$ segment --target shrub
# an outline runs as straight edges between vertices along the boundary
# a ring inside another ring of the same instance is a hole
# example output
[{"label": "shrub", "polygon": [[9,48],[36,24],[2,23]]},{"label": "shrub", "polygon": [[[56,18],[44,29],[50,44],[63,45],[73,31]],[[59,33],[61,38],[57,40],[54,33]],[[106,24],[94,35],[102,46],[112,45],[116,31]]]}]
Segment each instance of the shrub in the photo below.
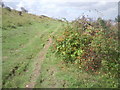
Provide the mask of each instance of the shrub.
[{"label": "shrub", "polygon": [[[78,65],[79,68],[88,71],[96,71],[100,69],[102,69],[104,72],[109,73],[114,77],[118,77],[118,67],[120,59],[119,60],[118,51],[118,46],[117,39],[114,37],[117,37],[114,30],[111,30],[110,28],[104,28],[108,26],[102,24],[104,23],[102,22],[106,22],[102,20],[100,22],[102,25],[102,27],[100,28],[95,28],[93,24],[92,28],[88,28],[91,26],[87,25],[84,29],[79,27],[85,26],[76,21],[72,23],[68,23],[66,27],[64,28],[65,30],[62,36],[58,37],[56,40],[56,45],[57,51],[56,51],[58,55],[62,56],[64,61],[67,63],[72,63]],[[106,34],[106,29],[109,31]],[[88,24],[90,22],[84,21]],[[98,23],[100,21],[96,22]],[[85,24],[84,22],[83,24]]]},{"label": "shrub", "polygon": [[28,11],[23,7],[21,7],[21,9],[22,11],[27,13]]},{"label": "shrub", "polygon": [[4,7],[9,11],[11,11],[11,8],[9,7]]}]

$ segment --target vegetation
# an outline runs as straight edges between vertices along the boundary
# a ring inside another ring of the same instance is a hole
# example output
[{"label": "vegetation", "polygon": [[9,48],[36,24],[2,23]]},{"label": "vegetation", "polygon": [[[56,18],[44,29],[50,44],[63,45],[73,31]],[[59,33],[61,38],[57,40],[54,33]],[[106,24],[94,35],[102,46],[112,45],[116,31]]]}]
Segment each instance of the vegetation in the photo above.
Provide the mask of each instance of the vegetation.
[{"label": "vegetation", "polygon": [[116,22],[120,22],[120,15],[119,15],[115,18]]},{"label": "vegetation", "polygon": [[[2,44],[3,48],[2,55],[3,59],[2,64],[3,72],[2,70],[3,78],[2,76],[3,82],[3,88],[11,87],[12,88],[18,88],[22,87],[23,89],[26,85],[28,81],[29,82],[32,71],[33,72],[35,65],[36,60],[38,57],[40,52],[44,45],[47,41],[49,36],[60,24],[60,23],[52,19],[48,18],[41,18],[41,16],[37,16],[25,13],[24,13],[22,17],[18,15],[18,11],[13,10],[9,13],[4,7],[3,10],[2,17],[3,21],[2,32]],[[46,21],[47,19],[47,23]]]},{"label": "vegetation", "polygon": [[[2,80],[3,78],[2,84],[3,88],[22,88],[29,87],[28,85],[37,67],[37,65],[41,65],[41,69],[37,71],[38,76],[35,80],[35,88],[117,88],[119,83],[118,82],[118,78],[119,78],[118,74],[119,72],[118,67],[120,59],[119,54],[118,36],[117,23],[113,25],[110,20],[106,21],[99,17],[97,21],[88,21],[85,17],[81,19],[77,19],[71,22],[67,21],[64,17],[64,20],[54,19],[48,17],[43,15],[39,16],[22,12],[22,15],[19,14],[19,11],[13,10],[9,11],[5,8],[2,8],[2,24],[3,22],[2,29],[2,60],[3,58],[2,65]],[[48,39],[52,39],[50,44]],[[50,48],[46,51],[45,47]],[[50,47],[47,46],[49,43]]]},{"label": "vegetation", "polygon": [[[91,25],[89,24],[90,22],[84,20],[84,21],[80,19],[76,20],[72,23],[70,23],[63,29],[65,29],[62,36],[56,38],[55,41],[56,41],[55,46],[55,51],[57,48],[57,55],[60,55],[58,56],[63,57],[64,62],[67,64],[69,63],[74,64],[81,70],[83,70],[87,72],[96,73],[100,72],[108,74],[109,78],[116,78],[117,80],[119,71],[118,68],[120,59],[119,55],[118,46],[118,32],[114,25],[110,24],[110,27],[107,26],[107,21],[105,21],[100,18],[99,18],[97,22],[96,22],[100,28],[95,28],[95,23]],[[112,87],[116,86],[117,85],[117,81]],[[83,24],[79,24],[79,22],[83,22]],[[83,26],[87,23],[86,27]],[[115,81],[113,79],[113,81],[111,83]],[[114,28],[116,29],[113,29]]]},{"label": "vegetation", "polygon": [[27,13],[28,11],[23,7],[21,7],[21,9],[22,11]]}]

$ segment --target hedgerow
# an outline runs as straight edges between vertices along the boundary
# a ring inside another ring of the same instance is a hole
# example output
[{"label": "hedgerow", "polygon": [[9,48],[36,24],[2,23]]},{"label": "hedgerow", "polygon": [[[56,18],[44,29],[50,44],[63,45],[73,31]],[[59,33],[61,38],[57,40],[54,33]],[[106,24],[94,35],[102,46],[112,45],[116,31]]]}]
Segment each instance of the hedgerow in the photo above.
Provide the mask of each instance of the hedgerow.
[{"label": "hedgerow", "polygon": [[[101,69],[102,70],[106,73],[108,73],[114,77],[118,77],[118,67],[120,59],[119,60],[118,42],[117,35],[117,31],[111,30],[110,27],[107,27],[105,21],[104,21],[102,19],[95,22],[98,23],[97,29],[96,26],[97,24],[93,23],[83,20],[77,20],[71,23],[66,22],[68,23],[67,24],[64,28],[64,31],[62,35],[56,38],[55,49],[58,55],[62,57],[65,63],[69,63],[76,64],[79,68],[83,70],[88,71],[96,72],[96,71]],[[104,23],[103,25],[103,21]],[[111,26],[112,28],[112,25]]]}]

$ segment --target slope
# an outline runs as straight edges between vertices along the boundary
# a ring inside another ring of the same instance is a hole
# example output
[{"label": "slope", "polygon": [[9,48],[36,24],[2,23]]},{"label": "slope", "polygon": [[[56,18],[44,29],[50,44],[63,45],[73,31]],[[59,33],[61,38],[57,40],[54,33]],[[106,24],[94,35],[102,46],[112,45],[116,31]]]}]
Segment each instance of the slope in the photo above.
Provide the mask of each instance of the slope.
[{"label": "slope", "polygon": [[25,87],[27,81],[28,83],[34,70],[35,66],[33,65],[36,63],[40,53],[48,39],[51,33],[58,28],[61,24],[61,23],[52,19],[47,17],[41,18],[40,17],[40,16],[31,15],[31,14],[24,13],[23,16],[19,16],[17,11],[14,10],[10,12],[5,9],[4,8],[2,12],[3,20],[3,25],[2,29],[3,35],[2,41],[3,49],[3,64],[2,62],[3,70],[3,87],[15,87],[13,88],[21,87]]}]

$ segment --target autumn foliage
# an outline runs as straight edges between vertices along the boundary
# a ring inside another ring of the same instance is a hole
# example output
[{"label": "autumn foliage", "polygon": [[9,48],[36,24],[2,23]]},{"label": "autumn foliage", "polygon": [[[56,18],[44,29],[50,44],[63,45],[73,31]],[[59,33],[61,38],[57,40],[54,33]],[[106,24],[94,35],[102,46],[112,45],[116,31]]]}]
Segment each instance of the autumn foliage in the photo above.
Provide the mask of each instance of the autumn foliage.
[{"label": "autumn foliage", "polygon": [[[88,71],[96,72],[96,71],[101,69],[105,72],[109,72],[115,77],[117,77],[118,69],[119,62],[118,64],[119,58],[118,53],[119,55],[118,48],[118,41],[117,30],[116,26],[118,25],[113,25],[109,22],[101,19],[100,18],[96,21],[92,22],[90,22],[86,20],[78,19],[70,23],[66,23],[68,24],[64,27],[64,32],[62,36],[56,38],[56,41],[55,46],[57,54],[63,57],[64,62],[69,63],[75,64],[81,69]],[[107,26],[108,24],[109,26],[109,27]]]}]

